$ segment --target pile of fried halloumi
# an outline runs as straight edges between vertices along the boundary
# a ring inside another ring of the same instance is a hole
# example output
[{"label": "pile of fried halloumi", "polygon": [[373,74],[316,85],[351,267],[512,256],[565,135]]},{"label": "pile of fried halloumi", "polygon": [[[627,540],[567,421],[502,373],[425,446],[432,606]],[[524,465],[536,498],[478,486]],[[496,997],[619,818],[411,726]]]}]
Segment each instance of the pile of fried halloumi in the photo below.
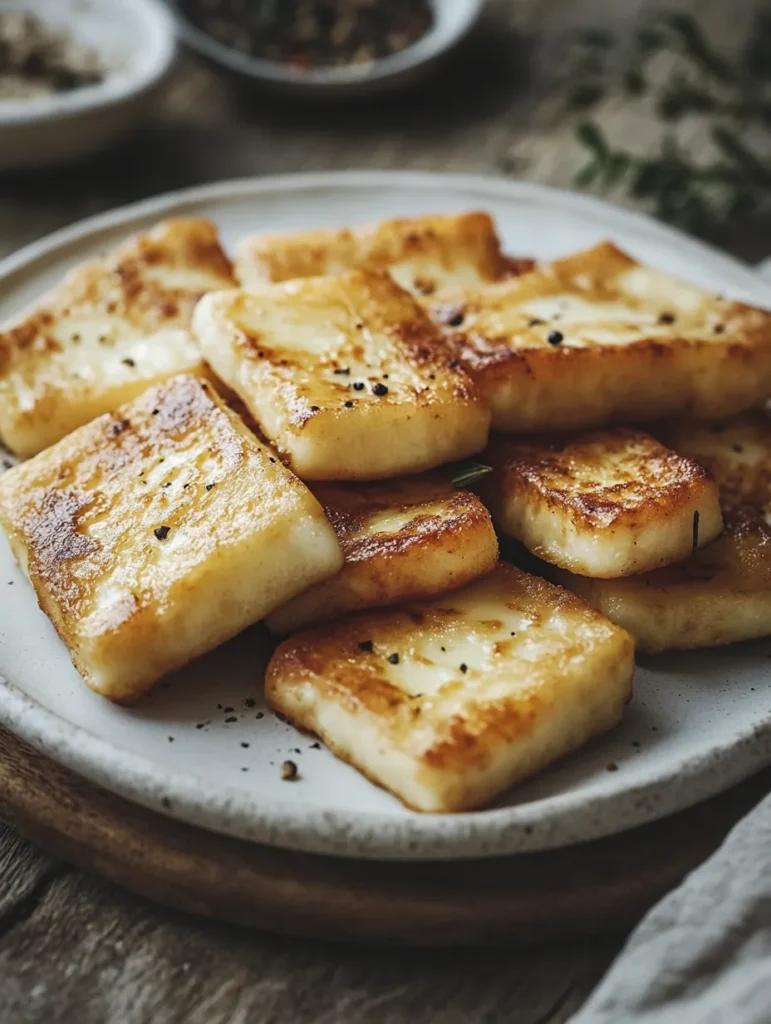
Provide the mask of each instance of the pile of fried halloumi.
[{"label": "pile of fried halloumi", "polygon": [[[167,674],[261,620],[278,640],[265,680],[267,701],[299,728],[318,734],[333,752],[417,811],[450,812],[477,808],[620,722],[631,692],[635,653],[726,644],[771,633],[771,421],[762,408],[771,395],[771,314],[644,267],[609,242],[549,263],[505,254],[490,216],[477,213],[397,219],[372,226],[245,238],[230,261],[212,224],[196,219],[165,221],[70,274],[58,287],[0,331],[0,440],[23,461],[0,477],[0,519],[18,561],[88,686],[113,701],[130,703]],[[498,536],[506,535],[539,560],[536,576],[499,557]]]}]

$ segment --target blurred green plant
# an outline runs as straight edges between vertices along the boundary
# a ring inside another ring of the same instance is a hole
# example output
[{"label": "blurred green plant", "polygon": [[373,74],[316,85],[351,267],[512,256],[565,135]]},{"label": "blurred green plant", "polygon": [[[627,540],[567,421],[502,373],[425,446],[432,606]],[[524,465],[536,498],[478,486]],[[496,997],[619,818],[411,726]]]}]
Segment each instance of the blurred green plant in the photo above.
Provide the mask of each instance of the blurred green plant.
[{"label": "blurred green plant", "polygon": [[[608,193],[618,190],[633,199],[646,202],[657,216],[703,235],[727,219],[752,213],[771,193],[771,167],[740,138],[743,129],[754,124],[771,126],[771,6],[759,14],[745,50],[732,63],[712,46],[693,17],[684,12],[660,11],[635,29],[632,39],[620,41],[606,30],[583,30],[573,38],[578,51],[574,72],[577,77],[566,98],[569,110],[582,115],[575,128],[576,137],[587,152],[588,160],[575,176],[575,184],[582,188],[594,187]],[[630,100],[646,97],[666,128],[658,152],[644,156],[613,146],[598,122],[588,118],[588,112],[604,99],[619,72],[610,66],[621,45],[625,62],[619,81]],[[677,139],[677,124],[692,115],[707,118],[715,158],[700,164],[694,162]],[[680,55],[665,81],[655,81],[648,68],[652,59],[664,51]]]}]

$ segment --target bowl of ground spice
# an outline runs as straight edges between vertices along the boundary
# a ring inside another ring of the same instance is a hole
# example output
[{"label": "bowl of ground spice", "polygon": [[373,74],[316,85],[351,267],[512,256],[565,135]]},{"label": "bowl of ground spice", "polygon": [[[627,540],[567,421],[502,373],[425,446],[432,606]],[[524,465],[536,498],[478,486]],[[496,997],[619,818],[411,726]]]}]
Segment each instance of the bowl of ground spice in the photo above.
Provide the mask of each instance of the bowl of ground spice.
[{"label": "bowl of ground spice", "polygon": [[82,159],[129,130],[149,108],[172,66],[176,52],[174,20],[162,0],[4,0],[0,5],[0,171],[27,169]]},{"label": "bowl of ground spice", "polygon": [[406,86],[425,73],[469,32],[480,12],[483,0],[169,0],[177,15],[182,40],[209,61],[249,82],[308,97],[357,98]]}]

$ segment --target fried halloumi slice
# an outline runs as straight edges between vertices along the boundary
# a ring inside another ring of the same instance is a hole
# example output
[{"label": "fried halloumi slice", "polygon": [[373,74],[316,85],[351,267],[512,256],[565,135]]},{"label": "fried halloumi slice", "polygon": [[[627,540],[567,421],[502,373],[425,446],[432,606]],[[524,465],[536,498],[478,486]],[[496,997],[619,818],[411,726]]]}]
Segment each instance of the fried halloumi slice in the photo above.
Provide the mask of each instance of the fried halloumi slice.
[{"label": "fried halloumi slice", "polygon": [[628,579],[594,580],[561,572],[556,577],[634,635],[641,650],[651,653],[667,650],[716,646],[771,634],[771,421],[760,411],[709,424],[690,422],[665,425],[660,434],[677,452],[699,461],[714,475],[723,505],[724,534],[685,562]]},{"label": "fried halloumi slice", "polygon": [[761,403],[771,392],[771,313],[715,297],[697,287],[640,264],[608,242],[515,278],[462,296],[456,301],[435,303],[431,316],[451,328],[450,338],[493,409],[492,428],[510,433],[595,427],[614,422],[642,422],[668,416],[706,417],[731,415]]},{"label": "fried halloumi slice", "polygon": [[387,220],[375,225],[349,229],[332,229],[290,234],[247,237],[237,247],[235,261],[236,277],[246,289],[265,282],[279,282],[295,278],[339,274],[356,269],[388,271],[396,282],[419,299],[439,293],[446,289],[477,287],[521,270],[523,263],[503,257],[494,223],[488,213],[471,212],[464,214]]},{"label": "fried halloumi slice", "polygon": [[235,290],[205,296],[196,309],[193,322],[205,356],[219,377],[239,396],[266,435],[284,452],[297,475],[308,480],[367,480],[418,472],[479,451],[486,444],[490,412],[444,343],[440,333],[408,293],[397,286],[388,275],[357,271],[338,277],[319,277],[266,285],[248,292]]},{"label": "fried halloumi slice", "polygon": [[590,604],[633,635],[640,651],[651,654],[673,649],[690,649],[718,646],[771,634],[771,528],[763,517],[749,508],[724,510],[724,531],[721,537],[684,562],[637,576],[614,580],[591,579],[557,570],[554,575],[558,581],[586,599]]},{"label": "fried halloumi slice", "polygon": [[133,398],[155,382],[183,372],[201,372],[203,364],[199,349],[189,329],[193,307],[204,292],[234,286],[231,266],[219,244],[215,227],[205,220],[171,220],[129,240],[103,259],[79,266],[33,308],[0,331],[0,437],[9,449],[23,457],[32,456],[79,426]]},{"label": "fried halloumi slice", "polygon": [[584,434],[515,439],[496,436],[479,459],[494,467],[494,472],[482,480],[479,491],[503,531],[523,542],[532,553],[549,562],[589,577],[614,578],[639,573],[682,560],[721,534],[722,520],[717,486],[703,467],[667,448],[645,432],[619,427]]},{"label": "fried halloumi slice", "polygon": [[225,641],[305,588],[338,571],[343,558],[333,530],[314,496],[222,403],[206,380],[185,374],[152,387],[132,403],[93,421],[34,458],[0,477],[0,521],[8,534],[13,552],[35,588],[41,608],[49,616],[89,687],[118,702],[136,698],[161,676]]},{"label": "fried halloumi slice", "polygon": [[663,425],[656,433],[676,451],[703,465],[714,477],[719,487],[722,504],[734,507],[746,505],[753,507],[771,521],[771,417],[758,409],[720,421],[704,422],[682,421]]},{"label": "fried halloumi slice", "polygon": [[346,561],[341,572],[300,595],[268,617],[267,624],[273,633],[287,634],[319,621],[335,619],[349,612],[435,596],[462,586],[493,569],[498,561],[498,542],[489,514],[477,496],[466,490],[458,490],[439,473],[379,483],[352,484],[318,484],[311,487],[336,531]]},{"label": "fried halloumi slice", "polygon": [[294,636],[278,646],[266,674],[267,701],[301,728],[315,732],[341,757],[417,811],[450,812],[476,808],[619,722],[631,692],[633,645],[630,637],[568,592],[506,564],[459,591],[425,603],[350,617],[335,625],[320,627]]}]

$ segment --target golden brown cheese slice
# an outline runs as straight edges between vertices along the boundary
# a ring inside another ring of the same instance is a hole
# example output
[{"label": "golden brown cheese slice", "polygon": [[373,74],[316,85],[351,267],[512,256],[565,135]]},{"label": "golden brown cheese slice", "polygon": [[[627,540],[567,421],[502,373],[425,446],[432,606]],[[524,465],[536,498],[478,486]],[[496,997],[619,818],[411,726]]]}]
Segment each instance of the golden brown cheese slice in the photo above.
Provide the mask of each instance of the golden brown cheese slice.
[{"label": "golden brown cheese slice", "polygon": [[560,571],[556,577],[634,635],[641,650],[652,653],[668,650],[716,646],[771,634],[771,422],[761,413],[753,413],[714,423],[685,422],[667,425],[660,433],[679,453],[698,460],[711,471],[718,485],[723,506],[724,534],[684,563],[626,579],[593,580]]},{"label": "golden brown cheese slice", "polygon": [[439,473],[385,482],[353,485],[319,483],[312,488],[337,534],[346,561],[341,572],[300,595],[268,617],[267,625],[276,634],[287,634],[319,621],[336,619],[349,612],[435,596],[465,584],[495,568],[498,558],[498,544],[490,516],[480,501],[471,491],[457,490]]},{"label": "golden brown cheese slice", "polygon": [[657,432],[666,444],[707,468],[718,483],[723,504],[732,507],[747,505],[755,508],[771,521],[771,417],[761,411],[752,411],[726,420],[707,422],[682,421],[663,425]]},{"label": "golden brown cheese slice", "polygon": [[493,466],[495,471],[481,482],[480,493],[504,532],[523,542],[532,553],[549,562],[585,576],[609,578],[631,575],[683,560],[721,534],[722,524],[718,488],[705,469],[689,458],[678,455],[647,434],[627,427],[568,436],[555,435],[517,440],[496,436],[479,459]]},{"label": "golden brown cheese slice", "polygon": [[150,389],[132,403],[92,421],[41,454],[0,476],[0,521],[8,534],[13,552],[35,588],[41,608],[49,616],[88,685],[111,700],[128,701],[140,695],[161,676],[225,641],[299,592],[339,570],[343,559],[333,530],[316,499],[222,403],[204,379],[181,375]]},{"label": "golden brown cheese slice", "polygon": [[102,260],[91,262],[72,271],[56,289],[0,332],[0,439],[21,457],[30,456],[59,440],[73,429],[139,395],[148,385],[182,372],[202,370],[200,350],[189,329],[193,307],[204,292],[233,286],[231,267],[220,246],[214,225],[202,220],[175,220],[161,223],[146,234],[132,238]]},{"label": "golden brown cheese slice", "polygon": [[239,282],[247,289],[265,282],[279,282],[295,278],[339,274],[356,269],[389,271],[395,281],[418,298],[431,296],[448,288],[471,288],[498,280],[510,273],[520,272],[525,263],[503,257],[494,223],[488,213],[472,212],[464,214],[387,220],[375,225],[349,229],[331,229],[280,235],[256,236],[244,239],[237,248],[235,266]]},{"label": "golden brown cheese slice", "polygon": [[431,812],[461,811],[476,808],[619,722],[631,692],[633,645],[630,637],[571,594],[505,564],[491,574],[445,597],[399,609],[362,614],[296,635],[278,646],[266,676],[267,701],[299,727],[315,732],[342,758],[416,810]]},{"label": "golden brown cheese slice", "polygon": [[266,435],[286,454],[294,471],[305,480],[367,480],[419,472],[478,451],[486,444],[490,413],[436,329],[413,299],[385,274],[354,272],[338,277],[320,277],[208,295],[196,309],[193,322],[205,356],[219,377],[239,396]]},{"label": "golden brown cheese slice", "polygon": [[717,298],[690,284],[639,264],[608,242],[505,282],[464,295],[458,301],[435,303],[432,315],[451,329],[465,365],[492,407],[494,429],[512,433],[592,427],[612,422],[647,421],[668,416],[713,417],[733,414],[758,404],[771,394],[771,315],[767,311]]}]

